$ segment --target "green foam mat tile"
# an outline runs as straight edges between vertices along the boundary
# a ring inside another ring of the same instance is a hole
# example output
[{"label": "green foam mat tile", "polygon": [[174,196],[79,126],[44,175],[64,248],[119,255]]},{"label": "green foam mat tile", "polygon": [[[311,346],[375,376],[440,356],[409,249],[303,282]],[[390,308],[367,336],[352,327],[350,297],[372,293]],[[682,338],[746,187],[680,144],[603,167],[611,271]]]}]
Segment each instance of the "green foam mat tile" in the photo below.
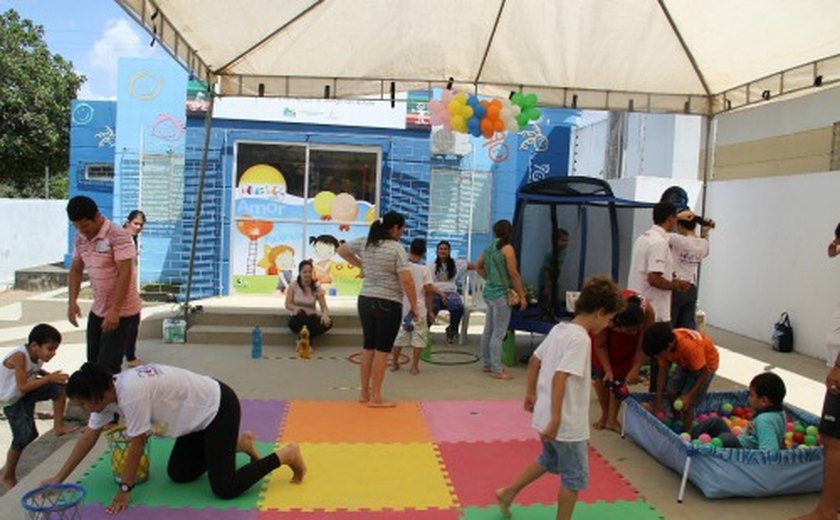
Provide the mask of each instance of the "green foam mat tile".
[{"label": "green foam mat tile", "polygon": [[[633,520],[662,520],[663,516],[659,513],[649,504],[643,500],[629,501],[620,500],[615,502],[605,502],[583,503],[578,501],[573,514],[573,520],[601,520],[610,519]],[[535,504],[527,506],[514,505],[511,507],[512,517],[517,520],[542,520],[556,517],[556,505],[549,505]],[[483,508],[471,507],[465,508],[460,520],[498,520],[504,518],[497,506]]]},{"label": "green foam mat tile", "polygon": [[[184,508],[196,508],[257,510],[260,498],[260,491],[267,481],[268,475],[237,499],[221,500],[212,493],[206,473],[194,482],[178,484],[173,483],[167,475],[167,463],[174,443],[173,439],[153,438],[150,442],[150,477],[148,481],[137,485],[131,494],[131,504],[151,507]],[[111,455],[110,450],[97,460],[78,482],[88,491],[84,503],[109,505],[118,490],[111,469]],[[266,455],[274,450],[274,444],[259,441],[254,444],[259,452]],[[244,465],[251,459],[240,452],[237,456],[237,467]]]}]

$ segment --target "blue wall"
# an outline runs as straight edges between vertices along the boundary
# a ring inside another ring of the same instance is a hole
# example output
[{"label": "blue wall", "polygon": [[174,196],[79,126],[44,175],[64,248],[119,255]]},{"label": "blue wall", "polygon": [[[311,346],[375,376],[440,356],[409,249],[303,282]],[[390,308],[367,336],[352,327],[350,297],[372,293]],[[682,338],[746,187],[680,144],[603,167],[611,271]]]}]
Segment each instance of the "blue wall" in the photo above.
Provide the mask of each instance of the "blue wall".
[{"label": "blue wall", "polygon": [[[95,200],[101,213],[110,219],[113,214],[113,181],[95,181],[86,179],[86,167],[91,164],[114,164],[115,148],[115,138],[117,103],[110,101],[86,101],[74,100],[71,104],[69,174],[69,186],[70,196],[85,195]],[[68,252],[65,256],[65,265],[69,267],[72,255],[73,241],[75,230],[68,220]]]}]

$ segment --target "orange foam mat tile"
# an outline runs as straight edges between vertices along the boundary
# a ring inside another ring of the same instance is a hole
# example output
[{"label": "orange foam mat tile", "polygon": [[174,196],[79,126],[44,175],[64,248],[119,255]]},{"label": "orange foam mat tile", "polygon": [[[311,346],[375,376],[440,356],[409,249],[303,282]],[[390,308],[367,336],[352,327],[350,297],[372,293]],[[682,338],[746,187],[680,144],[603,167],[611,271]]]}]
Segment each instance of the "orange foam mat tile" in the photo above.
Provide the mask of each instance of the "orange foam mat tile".
[{"label": "orange foam mat tile", "polygon": [[370,408],[363,404],[354,402],[314,401],[292,401],[289,405],[279,438],[281,442],[315,443],[319,442],[332,443],[401,443],[432,442],[432,436],[417,402],[399,402],[395,408]]},{"label": "orange foam mat tile", "polygon": [[304,443],[299,446],[308,470],[301,484],[289,484],[290,472],[277,471],[272,474],[267,485],[263,488],[258,506],[260,510],[299,511],[337,511],[429,509],[445,510],[458,507],[448,475],[442,468],[440,454],[433,443],[408,443],[350,444]]}]

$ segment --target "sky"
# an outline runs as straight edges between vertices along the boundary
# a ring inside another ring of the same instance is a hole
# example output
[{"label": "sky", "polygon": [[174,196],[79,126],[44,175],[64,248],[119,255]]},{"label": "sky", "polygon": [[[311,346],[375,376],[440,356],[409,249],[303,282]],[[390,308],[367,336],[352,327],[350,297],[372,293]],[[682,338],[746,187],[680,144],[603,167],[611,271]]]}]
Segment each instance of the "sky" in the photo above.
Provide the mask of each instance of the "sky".
[{"label": "sky", "polygon": [[78,98],[92,100],[115,99],[117,88],[117,65],[119,57],[137,57],[167,60],[172,58],[156,44],[150,47],[151,38],[114,0],[0,0],[0,13],[13,8],[24,18],[44,27],[44,38],[51,53],[60,55],[72,63],[76,71],[88,78],[79,91]]}]

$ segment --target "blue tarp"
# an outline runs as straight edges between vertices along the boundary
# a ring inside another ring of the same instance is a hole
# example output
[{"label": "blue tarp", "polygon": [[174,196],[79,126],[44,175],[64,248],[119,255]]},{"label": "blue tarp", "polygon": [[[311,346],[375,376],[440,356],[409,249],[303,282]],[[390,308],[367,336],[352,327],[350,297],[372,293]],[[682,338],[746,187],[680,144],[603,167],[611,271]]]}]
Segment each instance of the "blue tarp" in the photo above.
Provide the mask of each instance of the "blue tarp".
[{"label": "blue tarp", "polygon": [[[645,393],[633,393],[625,402],[624,433],[661,463],[682,475],[688,457],[692,458],[688,478],[707,498],[742,497],[757,497],[820,492],[822,488],[822,472],[824,453],[823,447],[803,449],[770,450],[718,448],[709,444],[696,447],[683,441],[679,436],[641,406],[640,402],[652,402],[654,395]],[[720,409],[721,404],[728,402],[736,406],[747,406],[747,391],[709,393],[698,406],[698,414]],[[818,424],[819,418],[793,406],[785,405],[787,416],[807,424]]]}]

